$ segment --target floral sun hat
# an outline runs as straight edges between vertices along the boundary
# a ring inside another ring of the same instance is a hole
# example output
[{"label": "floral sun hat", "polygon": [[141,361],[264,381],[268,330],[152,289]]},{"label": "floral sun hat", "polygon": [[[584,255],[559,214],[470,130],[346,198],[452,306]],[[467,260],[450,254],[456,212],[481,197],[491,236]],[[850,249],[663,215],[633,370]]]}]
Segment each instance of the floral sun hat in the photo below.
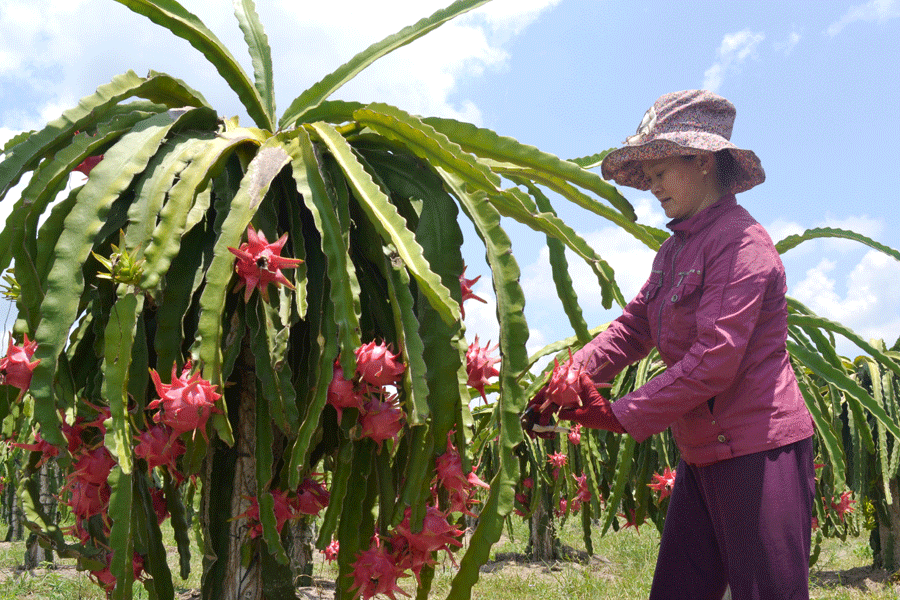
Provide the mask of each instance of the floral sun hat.
[{"label": "floral sun hat", "polygon": [[625,140],[624,146],[613,151],[604,158],[601,165],[602,176],[606,179],[612,179],[618,184],[648,191],[650,184],[641,167],[641,161],[724,150],[728,150],[735,159],[733,181],[730,192],[736,193],[748,190],[764,181],[765,175],[759,159],[752,151],[740,149],[729,141],[736,113],[734,105],[724,98],[705,90],[689,90],[662,95],[645,114],[636,133]]}]

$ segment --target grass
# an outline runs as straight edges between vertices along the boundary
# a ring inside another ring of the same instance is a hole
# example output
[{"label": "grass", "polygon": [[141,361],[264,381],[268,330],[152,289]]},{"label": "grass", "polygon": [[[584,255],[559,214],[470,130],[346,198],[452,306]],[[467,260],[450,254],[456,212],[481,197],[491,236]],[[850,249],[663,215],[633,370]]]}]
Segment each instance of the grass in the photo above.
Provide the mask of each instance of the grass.
[{"label": "grass", "polygon": [[[582,562],[563,561],[552,564],[531,563],[514,559],[515,555],[522,552],[527,542],[527,528],[519,521],[492,549],[492,561],[482,569],[481,577],[471,593],[474,600],[536,600],[551,597],[573,600],[631,600],[648,597],[660,537],[653,527],[642,527],[639,533],[630,528],[604,537],[594,536],[594,556]],[[842,540],[825,540],[819,560],[811,572],[811,598],[822,600],[877,600],[900,599],[900,583],[886,572],[871,569],[872,555],[865,537]],[[24,542],[0,545],[0,600],[104,600],[106,595],[82,573],[75,571],[72,561],[60,561],[56,569],[38,569],[30,573],[19,570],[24,552]],[[448,561],[436,568],[431,598],[446,598],[455,570]],[[200,567],[199,553],[194,550],[192,576],[183,583],[175,574],[176,598],[199,587]],[[322,583],[321,589],[327,591],[337,569],[316,555],[313,576]],[[584,547],[580,531],[571,521],[559,532],[563,545],[580,552]],[[406,578],[400,585],[414,596],[414,580]],[[147,593],[139,583],[134,589],[135,599],[148,598]],[[175,567],[177,560],[172,542],[171,564]]]}]

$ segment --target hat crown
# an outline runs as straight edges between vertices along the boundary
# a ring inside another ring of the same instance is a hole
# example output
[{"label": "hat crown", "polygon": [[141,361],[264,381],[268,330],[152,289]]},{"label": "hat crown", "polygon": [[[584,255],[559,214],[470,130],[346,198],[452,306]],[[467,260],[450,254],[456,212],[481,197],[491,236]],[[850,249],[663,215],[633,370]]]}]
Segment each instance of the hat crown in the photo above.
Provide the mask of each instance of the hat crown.
[{"label": "hat crown", "polygon": [[[655,115],[652,126],[646,131],[638,131],[640,139],[629,139],[629,143],[644,143],[649,139],[666,133],[681,132],[694,132],[714,135],[730,140],[736,113],[734,105],[726,99],[706,90],[688,90],[679,92],[670,93],[660,97],[654,104],[651,110]],[[646,119],[642,125],[646,125]]]}]

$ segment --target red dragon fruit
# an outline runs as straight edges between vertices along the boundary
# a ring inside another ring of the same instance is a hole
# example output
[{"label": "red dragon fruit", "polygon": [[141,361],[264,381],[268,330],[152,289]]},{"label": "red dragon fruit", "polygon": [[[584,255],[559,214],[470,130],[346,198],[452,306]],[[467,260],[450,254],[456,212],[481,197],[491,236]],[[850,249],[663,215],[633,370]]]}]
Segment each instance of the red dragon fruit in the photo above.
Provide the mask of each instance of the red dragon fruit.
[{"label": "red dragon fruit", "polygon": [[73,478],[62,488],[70,493],[67,503],[77,517],[87,518],[105,512],[109,502],[111,490],[108,484],[96,485],[77,478]]},{"label": "red dragon fruit", "polygon": [[340,547],[338,540],[333,539],[324,550],[320,550],[324,555],[325,561],[332,562],[337,559]]},{"label": "red dragon fruit", "polygon": [[489,349],[490,341],[483,348],[479,346],[479,342],[477,334],[474,341],[468,348],[466,355],[468,380],[467,385],[479,391],[486,405],[487,403],[485,392],[485,386],[489,384],[489,379],[500,374],[494,365],[500,361],[500,358],[493,358],[489,354],[498,348],[499,344]]},{"label": "red dragon fruit", "polygon": [[185,365],[181,375],[176,378],[176,365],[172,367],[171,384],[163,384],[156,370],[151,370],[151,376],[160,398],[147,404],[147,409],[162,408],[153,417],[154,422],[166,424],[178,435],[185,432],[200,430],[204,438],[208,440],[205,429],[206,423],[212,412],[223,412],[215,406],[215,401],[221,397],[207,380],[202,379],[199,371],[189,378],[192,363],[188,361]]},{"label": "red dragon fruit", "polygon": [[464,320],[465,316],[464,304],[466,300],[473,299],[486,304],[486,300],[474,294],[471,287],[480,279],[481,275],[479,275],[472,279],[465,278],[465,274],[467,267],[464,266],[463,270],[459,276],[461,292],[461,302],[460,306],[461,310],[461,315]]},{"label": "red dragon fruit", "polygon": [[180,482],[183,478],[177,469],[176,460],[187,451],[185,445],[170,428],[164,425],[153,425],[134,438],[139,442],[134,448],[135,455],[146,460],[149,469],[166,466],[170,471]]},{"label": "red dragon fruit", "polygon": [[37,451],[42,453],[42,457],[37,464],[36,467],[42,466],[46,461],[59,455],[60,449],[42,439],[39,432],[34,433],[35,440],[35,444],[15,443],[11,443],[12,446],[31,451]]},{"label": "red dragon fruit", "polygon": [[547,386],[546,401],[539,407],[543,412],[551,403],[563,408],[569,408],[581,406],[580,394],[581,390],[581,377],[582,367],[575,364],[570,351],[568,360],[560,366],[558,360],[554,360],[554,368]]},{"label": "red dragon fruit", "polygon": [[449,492],[449,513],[459,512],[473,516],[477,516],[469,510],[469,506],[474,502],[473,497],[474,487],[491,488],[475,474],[474,469],[467,476],[463,472],[461,456],[452,441],[453,431],[448,434],[446,451],[436,459],[436,480]]},{"label": "red dragon fruit", "polygon": [[360,418],[361,429],[360,433],[361,437],[370,438],[376,442],[380,451],[383,441],[391,439],[395,439],[403,426],[404,414],[396,401],[398,395],[394,394],[382,400],[376,396],[371,398],[365,403],[363,413]]},{"label": "red dragon fruit", "polygon": [[82,481],[96,485],[100,485],[105,484],[110,472],[116,463],[112,456],[105,446],[100,446],[92,450],[85,450],[73,465],[73,472],[68,476],[77,478]]},{"label": "red dragon fruit", "polygon": [[77,166],[73,170],[73,172],[76,171],[80,172],[87,177],[96,165],[103,160],[104,156],[102,153],[101,155],[91,156],[87,157]]},{"label": "red dragon fruit", "polygon": [[[276,529],[280,534],[286,522],[295,517],[290,501],[287,496],[287,492],[278,490],[268,492],[272,495],[274,502],[274,511],[276,519]],[[250,502],[250,506],[245,512],[233,518],[238,519],[245,518],[248,520],[249,530],[251,538],[256,538],[262,536],[262,525],[260,521],[260,510],[257,497],[243,497]]]},{"label": "red dragon fruit", "polygon": [[363,345],[355,351],[357,362],[357,374],[364,381],[374,386],[378,387],[397,384],[405,370],[405,365],[397,360],[400,354],[392,354],[389,348],[384,343],[378,344],[372,341]]},{"label": "red dragon fruit", "polygon": [[36,341],[29,341],[26,333],[22,346],[14,345],[11,337],[10,337],[6,356],[0,359],[0,376],[3,382],[24,391],[30,386],[33,370],[40,364],[40,360],[31,361],[38,345]]},{"label": "red dragon fruit", "polygon": [[342,411],[346,408],[356,408],[362,411],[364,399],[357,391],[354,382],[345,378],[343,370],[340,364],[339,360],[335,360],[333,368],[333,377],[329,385],[327,395],[327,402],[336,409],[338,416],[338,423],[342,418]]},{"label": "red dragon fruit", "polygon": [[421,530],[413,533],[410,526],[410,508],[406,508],[403,521],[396,526],[395,533],[405,539],[411,550],[423,553],[429,553],[441,550],[450,550],[450,546],[462,547],[462,543],[457,538],[461,537],[464,532],[449,523],[444,513],[432,506],[427,506]]},{"label": "red dragon fruit", "polygon": [[569,441],[574,445],[579,445],[581,440],[581,432],[582,426],[580,423],[576,423],[571,426],[569,433],[567,435]]},{"label": "red dragon fruit", "polygon": [[307,477],[301,483],[297,490],[296,498],[292,503],[293,508],[300,514],[312,515],[316,515],[323,509],[328,506],[330,499],[330,493],[320,481]]},{"label": "red dragon fruit", "polygon": [[667,466],[666,465],[663,474],[653,473],[654,483],[647,484],[650,488],[659,492],[659,500],[662,500],[670,495],[674,486],[676,475],[676,471]]},{"label": "red dragon fruit", "polygon": [[258,288],[264,301],[268,302],[268,285],[272,283],[285,285],[291,289],[295,288],[280,270],[294,268],[304,261],[280,256],[280,252],[287,240],[287,233],[283,234],[276,242],[269,244],[263,232],[258,232],[249,224],[247,231],[247,242],[242,244],[239,249],[228,248],[238,259],[235,265],[235,269],[240,279],[234,291],[236,291],[245,286],[244,301],[248,301],[254,289]]},{"label": "red dragon fruit", "polygon": [[359,553],[353,565],[353,571],[346,576],[353,576],[354,582],[350,589],[355,591],[354,598],[360,597],[364,600],[371,598],[378,594],[382,594],[392,599],[396,600],[395,593],[410,596],[397,585],[398,579],[405,576],[402,569],[396,564],[394,555],[375,538],[370,548]]}]

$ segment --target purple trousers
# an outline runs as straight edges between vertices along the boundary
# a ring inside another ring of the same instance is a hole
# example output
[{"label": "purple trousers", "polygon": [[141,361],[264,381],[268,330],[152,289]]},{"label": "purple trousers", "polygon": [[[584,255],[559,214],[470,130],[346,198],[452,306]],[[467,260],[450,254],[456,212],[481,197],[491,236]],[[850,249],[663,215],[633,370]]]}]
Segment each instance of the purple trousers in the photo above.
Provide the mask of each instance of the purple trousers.
[{"label": "purple trousers", "polygon": [[809,600],[808,587],[812,508],[815,487],[812,437],[783,447],[730,459],[701,467],[680,462],[668,510],[650,596],[650,600],[720,600],[729,584],[733,600]]}]

